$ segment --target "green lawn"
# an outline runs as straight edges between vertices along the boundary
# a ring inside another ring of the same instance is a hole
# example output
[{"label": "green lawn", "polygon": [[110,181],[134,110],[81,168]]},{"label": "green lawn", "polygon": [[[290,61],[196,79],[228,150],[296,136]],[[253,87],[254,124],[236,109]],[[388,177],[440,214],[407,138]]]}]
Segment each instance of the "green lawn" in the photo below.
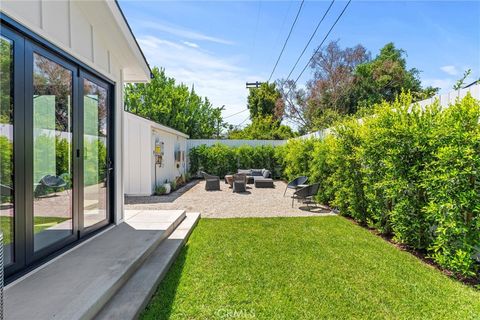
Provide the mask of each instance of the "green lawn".
[{"label": "green lawn", "polygon": [[480,319],[480,292],[455,281],[445,276],[408,253],[402,251],[366,230],[341,217],[312,217],[306,218],[218,219],[202,219],[142,315],[142,319],[383,319]]}]

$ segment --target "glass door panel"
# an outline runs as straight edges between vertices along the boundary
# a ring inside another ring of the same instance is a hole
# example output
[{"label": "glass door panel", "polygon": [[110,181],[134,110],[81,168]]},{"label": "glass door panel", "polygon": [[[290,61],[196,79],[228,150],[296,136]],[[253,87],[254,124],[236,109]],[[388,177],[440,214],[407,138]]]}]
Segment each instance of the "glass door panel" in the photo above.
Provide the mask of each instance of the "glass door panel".
[{"label": "glass door panel", "polygon": [[72,159],[72,104],[73,76],[72,71],[53,61],[35,52],[33,58],[33,198],[33,215],[34,251],[38,251],[72,235],[73,231],[73,210],[72,181],[73,172]]},{"label": "glass door panel", "polygon": [[83,227],[87,228],[107,220],[108,219],[107,206],[107,188],[108,184],[107,159],[107,143],[108,133],[107,129],[108,99],[108,90],[87,79],[83,79],[83,122],[84,126],[83,139],[83,156],[84,160],[83,167],[84,188],[83,199]]},{"label": "glass door panel", "polygon": [[14,202],[14,183],[13,176],[14,172],[13,143],[14,116],[13,97],[13,41],[0,35],[0,227],[3,233],[3,241],[4,263],[6,266],[14,262],[14,221],[15,217]]}]

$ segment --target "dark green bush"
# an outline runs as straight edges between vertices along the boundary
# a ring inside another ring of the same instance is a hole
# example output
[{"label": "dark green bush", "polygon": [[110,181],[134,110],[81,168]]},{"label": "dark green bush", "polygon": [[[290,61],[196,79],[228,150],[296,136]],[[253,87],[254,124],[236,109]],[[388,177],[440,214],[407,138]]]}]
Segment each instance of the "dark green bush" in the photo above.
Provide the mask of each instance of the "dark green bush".
[{"label": "dark green bush", "polygon": [[236,173],[238,169],[264,168],[274,172],[278,165],[275,154],[275,148],[271,146],[260,146],[254,147],[246,145],[238,147],[231,147],[221,144],[216,144],[211,146],[201,145],[190,150],[189,153],[190,163],[189,170],[192,175],[196,176],[199,171],[204,171],[210,174],[216,175],[223,177],[228,174]]},{"label": "dark green bush", "polygon": [[394,103],[377,105],[375,115],[362,120],[348,119],[336,125],[331,135],[324,139],[290,140],[287,145],[277,152],[286,178],[307,174],[311,182],[320,182],[319,200],[339,209],[341,213],[393,237],[396,241],[426,252],[440,265],[453,271],[472,276],[479,271],[480,249],[480,102],[468,96],[450,107],[442,110],[436,103],[422,109],[418,106],[411,106],[411,96],[404,94]]}]

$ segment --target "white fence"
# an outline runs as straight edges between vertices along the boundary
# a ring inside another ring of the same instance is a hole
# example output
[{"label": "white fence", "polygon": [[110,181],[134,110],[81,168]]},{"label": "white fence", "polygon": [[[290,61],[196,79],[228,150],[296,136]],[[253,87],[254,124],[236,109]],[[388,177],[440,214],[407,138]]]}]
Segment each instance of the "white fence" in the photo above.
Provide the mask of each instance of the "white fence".
[{"label": "white fence", "polygon": [[195,147],[202,145],[211,146],[218,143],[228,146],[233,147],[238,147],[243,145],[256,146],[261,146],[265,145],[276,146],[284,145],[288,140],[240,140],[218,139],[188,139],[187,142],[187,151]]},{"label": "white fence", "polygon": [[[431,98],[417,102],[415,102],[423,108],[433,103],[437,100],[442,107],[447,107],[451,104],[455,103],[456,100],[464,98],[469,92],[474,99],[480,100],[480,84],[476,84],[466,88],[454,91],[444,94],[435,96]],[[331,128],[327,128],[322,130],[310,133],[309,133],[298,138],[303,139],[315,138],[322,139],[331,132]]]},{"label": "white fence", "polygon": [[424,100],[417,102],[422,108],[435,102],[437,99],[442,107],[446,107],[451,104],[455,103],[456,99],[461,99],[465,97],[469,92],[473,98],[480,100],[480,83],[466,88],[444,94],[435,96],[429,99]]}]

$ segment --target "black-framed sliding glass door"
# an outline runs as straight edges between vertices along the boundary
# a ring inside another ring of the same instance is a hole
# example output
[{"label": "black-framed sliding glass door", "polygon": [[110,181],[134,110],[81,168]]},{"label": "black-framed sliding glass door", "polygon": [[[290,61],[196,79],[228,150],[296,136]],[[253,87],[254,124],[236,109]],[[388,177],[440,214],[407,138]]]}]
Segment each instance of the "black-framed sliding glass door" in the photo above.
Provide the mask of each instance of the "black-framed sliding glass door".
[{"label": "black-framed sliding glass door", "polygon": [[69,59],[2,25],[0,40],[0,192],[0,222],[4,237],[5,272],[7,276],[33,265],[111,222],[113,174],[113,147],[111,142],[113,135],[112,109],[113,103],[113,85],[87,72]]},{"label": "black-framed sliding glass door", "polygon": [[24,76],[24,38],[9,29],[2,28],[0,38],[0,225],[3,235],[4,266],[6,270],[17,271],[25,264],[24,250],[25,246],[24,232],[25,224],[24,161],[24,146],[23,142],[24,134],[23,126],[24,112],[24,86],[22,81]]},{"label": "black-framed sliding glass door", "polygon": [[83,158],[80,167],[82,173],[80,178],[82,187],[80,198],[81,205],[80,226],[81,235],[86,234],[109,223],[110,219],[110,205],[109,188],[111,184],[113,168],[111,159],[112,149],[109,143],[111,134],[110,113],[111,92],[110,85],[87,73],[81,71],[79,80],[81,89],[80,97],[83,108],[80,116],[83,126],[81,142],[81,147]]},{"label": "black-framed sliding glass door", "polygon": [[27,263],[32,262],[76,240],[78,236],[76,218],[78,209],[75,203],[77,190],[73,187],[73,182],[78,174],[78,167],[74,162],[74,150],[78,143],[74,138],[73,123],[78,122],[74,115],[74,110],[79,107],[73,103],[74,91],[77,86],[76,67],[42,48],[27,41],[25,47],[26,62],[25,70],[26,76],[25,122],[26,172],[26,225]]}]

